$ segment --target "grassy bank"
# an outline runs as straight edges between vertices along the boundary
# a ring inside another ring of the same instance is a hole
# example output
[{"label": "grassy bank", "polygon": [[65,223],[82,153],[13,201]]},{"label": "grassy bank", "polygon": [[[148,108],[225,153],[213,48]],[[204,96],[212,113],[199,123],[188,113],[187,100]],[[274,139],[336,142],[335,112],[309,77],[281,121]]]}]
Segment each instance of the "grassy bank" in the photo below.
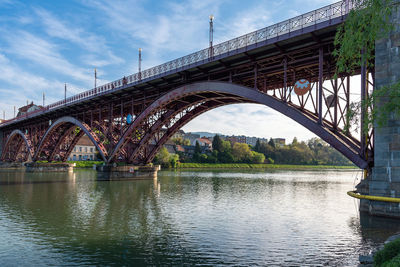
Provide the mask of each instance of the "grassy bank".
[{"label": "grassy bank", "polygon": [[211,163],[179,163],[177,167],[178,169],[199,168],[223,168],[228,169],[232,168],[253,169],[354,169],[358,167],[352,166],[340,166],[318,165],[295,165],[273,164],[258,164],[236,163],[217,164]]},{"label": "grassy bank", "polygon": [[103,164],[103,161],[67,161],[67,163],[74,163],[76,164],[75,168],[93,168],[93,165],[99,165]]},{"label": "grassy bank", "polygon": [[387,244],[385,244],[384,248],[376,253],[374,257],[374,266],[391,267],[393,267],[400,266],[400,239],[397,239]]}]

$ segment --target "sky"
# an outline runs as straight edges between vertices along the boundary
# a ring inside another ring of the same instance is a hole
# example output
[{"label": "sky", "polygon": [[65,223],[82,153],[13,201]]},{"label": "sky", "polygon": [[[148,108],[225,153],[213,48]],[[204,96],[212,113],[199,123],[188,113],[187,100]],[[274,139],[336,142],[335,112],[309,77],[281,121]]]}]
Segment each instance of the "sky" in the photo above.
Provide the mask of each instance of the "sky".
[{"label": "sky", "polygon": [[[25,105],[27,101],[42,104],[42,94],[46,94],[46,105],[64,98],[64,84],[67,83],[67,97],[94,88],[94,68],[97,68],[97,86],[137,72],[138,68],[138,48],[142,48],[142,69],[146,69],[208,47],[209,15],[214,14],[214,44],[219,43],[324,6],[336,2],[327,0],[293,0],[289,1],[271,0],[198,0],[178,1],[134,0],[130,1],[88,0],[75,1],[33,0],[28,1],[8,0],[0,0],[0,112],[5,111],[6,120],[12,118],[14,113],[14,106],[19,107]],[[231,135],[243,135],[270,138],[282,137],[291,140],[296,137],[300,140],[307,140],[315,135],[293,121],[265,106],[253,104],[239,104],[222,107],[203,114],[186,125],[184,131],[205,131]]]}]

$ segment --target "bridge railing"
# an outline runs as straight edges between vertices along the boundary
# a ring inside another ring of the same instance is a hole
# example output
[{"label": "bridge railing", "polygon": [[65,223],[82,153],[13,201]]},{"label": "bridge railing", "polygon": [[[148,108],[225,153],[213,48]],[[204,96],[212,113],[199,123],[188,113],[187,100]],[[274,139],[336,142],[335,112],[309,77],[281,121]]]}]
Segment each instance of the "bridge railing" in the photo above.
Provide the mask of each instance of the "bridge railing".
[{"label": "bridge railing", "polygon": [[87,98],[117,89],[127,84],[139,83],[143,80],[172,71],[177,71],[193,64],[201,62],[205,63],[213,60],[213,57],[225,54],[228,56],[239,50],[248,46],[263,42],[269,39],[278,37],[326,21],[345,15],[353,8],[352,0],[344,0],[339,2],[329,5],[290,19],[247,34],[216,45],[211,48],[207,48],[182,57],[128,76],[81,93],[48,105],[39,111],[35,111],[7,121],[1,124],[1,126],[31,117],[33,115],[60,107],[83,100]]}]

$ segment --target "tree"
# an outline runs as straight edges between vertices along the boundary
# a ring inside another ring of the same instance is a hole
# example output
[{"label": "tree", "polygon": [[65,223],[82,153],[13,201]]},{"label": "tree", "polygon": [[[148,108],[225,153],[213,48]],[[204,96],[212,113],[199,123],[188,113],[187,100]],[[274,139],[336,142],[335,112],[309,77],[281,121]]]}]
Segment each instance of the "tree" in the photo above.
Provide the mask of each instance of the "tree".
[{"label": "tree", "polygon": [[229,141],[221,140],[222,142],[221,148],[220,152],[228,152],[230,153],[232,149],[231,143]]},{"label": "tree", "polygon": [[172,138],[171,141],[176,145],[182,145],[189,146],[190,144],[190,140],[182,138],[183,137],[175,137],[177,138]]},{"label": "tree", "polygon": [[195,146],[194,154],[195,153],[197,153],[201,154],[201,149],[200,145],[198,141],[196,141]]},{"label": "tree", "polygon": [[163,167],[165,168],[169,168],[170,166],[170,154],[166,148],[164,147],[163,146],[157,154],[154,161],[155,161],[155,163],[159,164]]},{"label": "tree", "polygon": [[256,143],[254,147],[254,150],[257,152],[261,152],[261,144],[260,139],[257,139]]},{"label": "tree", "polygon": [[291,145],[294,146],[298,145],[298,142],[297,137],[294,137]]},{"label": "tree", "polygon": [[197,162],[198,162],[202,159],[200,158],[202,154],[201,153],[201,149],[200,145],[198,141],[196,141],[193,157],[193,160]]},{"label": "tree", "polygon": [[215,135],[212,142],[212,146],[213,150],[215,150],[219,152],[222,152],[222,142],[223,140],[221,139],[219,135]]},{"label": "tree", "polygon": [[177,167],[179,160],[179,156],[177,154],[174,154],[170,155],[169,159],[169,163],[170,167],[175,168]]},{"label": "tree", "polygon": [[248,145],[244,143],[235,143],[233,146],[232,150],[232,154],[235,161],[238,162],[249,162],[252,157],[252,154],[250,149]]},{"label": "tree", "polygon": [[271,147],[275,148],[275,143],[273,139],[271,137],[268,143]]},{"label": "tree", "polygon": [[265,159],[265,158],[264,154],[253,151],[251,151],[251,163],[260,164],[260,163],[264,163]]},{"label": "tree", "polygon": [[229,151],[223,151],[225,152],[218,153],[218,161],[222,163],[233,163],[234,161],[234,159],[232,153]]}]

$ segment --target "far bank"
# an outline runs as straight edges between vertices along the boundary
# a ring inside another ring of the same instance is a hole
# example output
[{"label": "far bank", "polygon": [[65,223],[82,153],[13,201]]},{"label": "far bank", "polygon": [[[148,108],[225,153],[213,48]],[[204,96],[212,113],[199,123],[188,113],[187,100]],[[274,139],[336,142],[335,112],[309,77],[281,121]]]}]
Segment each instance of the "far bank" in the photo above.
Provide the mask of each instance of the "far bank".
[{"label": "far bank", "polygon": [[354,166],[343,166],[321,165],[299,165],[277,164],[258,164],[236,163],[215,163],[217,164],[211,163],[180,163],[176,165],[176,169],[195,169],[199,168],[216,169],[229,169],[233,168],[238,169],[278,169],[303,170],[312,169],[316,170],[325,169],[352,169],[357,170],[358,168]]}]

